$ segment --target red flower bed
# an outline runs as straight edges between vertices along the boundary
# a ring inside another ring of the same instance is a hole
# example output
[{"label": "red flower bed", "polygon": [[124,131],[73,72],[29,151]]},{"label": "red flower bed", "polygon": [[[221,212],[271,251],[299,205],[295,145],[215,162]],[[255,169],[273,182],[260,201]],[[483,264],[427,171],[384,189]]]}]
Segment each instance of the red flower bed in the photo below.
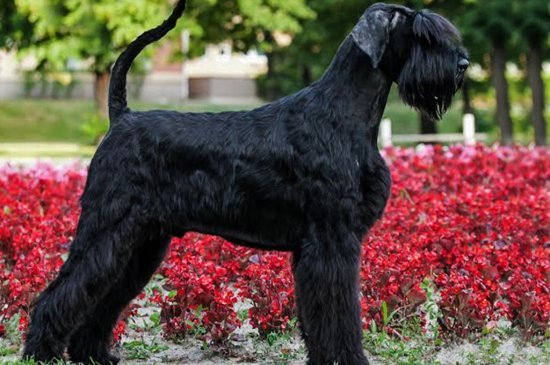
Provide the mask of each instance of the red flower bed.
[{"label": "red flower bed", "polygon": [[248,250],[236,247],[217,237],[194,234],[188,234],[182,239],[174,239],[169,256],[160,271],[169,280],[165,288],[170,291],[165,296],[159,295],[155,298],[162,308],[161,317],[165,324],[165,333],[171,336],[184,336],[189,332],[211,341],[219,342],[225,340],[240,324],[234,307],[238,299],[236,293],[231,286],[238,273],[245,265],[248,255]]},{"label": "red flower bed", "polygon": [[[504,316],[528,333],[544,331],[548,325],[550,309],[550,211],[549,207],[550,153],[547,149],[472,147],[457,146],[449,148],[429,147],[417,152],[411,149],[389,149],[384,152],[393,177],[392,195],[385,214],[365,240],[361,271],[362,304],[365,327],[373,320],[382,321],[382,302],[389,311],[397,310],[397,316],[407,316],[415,312],[426,299],[426,294],[420,286],[424,279],[430,279],[438,294],[443,329],[455,334],[464,335],[482,328],[490,321]],[[167,280],[165,291],[156,293],[152,299],[160,305],[166,334],[170,336],[194,335],[213,342],[224,342],[241,325],[247,311],[251,323],[263,336],[272,331],[287,331],[294,316],[293,284],[288,254],[268,253],[234,246],[217,237],[189,234],[181,239],[175,239],[160,272]],[[78,199],[84,184],[85,170],[80,167],[57,169],[47,166],[38,166],[31,169],[0,168],[0,337],[5,332],[2,322],[16,314],[21,314],[21,330],[25,328],[30,303],[53,276],[63,261],[74,231],[79,212]],[[124,329],[122,323],[118,328],[119,335]]]},{"label": "red flower bed", "polygon": [[454,332],[461,335],[480,328],[490,320],[503,316],[529,332],[542,330],[547,327],[550,311],[550,294],[548,283],[550,276],[550,212],[549,208],[550,156],[548,149],[492,148],[479,146],[475,148],[453,147],[448,149],[429,147],[418,153],[404,149],[386,150],[386,157],[391,166],[393,182],[392,196],[384,217],[366,240],[363,253],[362,277],[363,291],[367,304],[380,299],[387,301],[393,307],[418,304],[423,298],[418,285],[425,277],[432,278],[440,292],[441,299],[439,304],[443,312],[446,326]]},{"label": "red flower bed", "polygon": [[22,330],[26,329],[29,306],[38,292],[52,279],[63,262],[64,256],[72,239],[80,211],[78,200],[83,188],[86,171],[80,167],[57,169],[47,165],[39,165],[23,171],[5,167],[0,169],[0,322],[16,314],[21,314],[20,326]]}]

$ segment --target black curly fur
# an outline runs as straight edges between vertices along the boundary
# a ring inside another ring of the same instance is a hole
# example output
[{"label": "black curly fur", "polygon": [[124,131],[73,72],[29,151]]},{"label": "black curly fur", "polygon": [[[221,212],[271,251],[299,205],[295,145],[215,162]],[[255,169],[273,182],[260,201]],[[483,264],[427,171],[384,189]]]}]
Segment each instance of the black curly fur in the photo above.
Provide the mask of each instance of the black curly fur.
[{"label": "black curly fur", "polygon": [[[363,365],[369,364],[363,352],[358,283],[361,242],[367,231],[383,213],[390,190],[390,174],[377,148],[378,128],[392,83],[398,81],[404,101],[434,116],[441,115],[460,83],[463,73],[456,63],[465,57],[458,45],[457,32],[442,18],[429,13],[418,13],[400,6],[377,4],[366,11],[351,35],[345,39],[328,70],[319,81],[293,95],[251,111],[218,113],[181,113],[169,111],[132,112],[126,107],[125,78],[131,62],[146,45],[160,38],[172,28],[186,6],[182,0],[168,21],[135,40],[115,64],[110,91],[111,128],[92,160],[82,201],[82,212],[69,257],[58,276],[40,296],[35,305],[23,355],[44,361],[62,358],[66,348],[73,361],[115,363],[119,360],[108,352],[111,332],[120,312],[140,291],[160,263],[171,237],[194,231],[219,235],[234,243],[263,249],[292,251],[298,314],[311,365]],[[431,95],[443,101],[432,102]]]}]

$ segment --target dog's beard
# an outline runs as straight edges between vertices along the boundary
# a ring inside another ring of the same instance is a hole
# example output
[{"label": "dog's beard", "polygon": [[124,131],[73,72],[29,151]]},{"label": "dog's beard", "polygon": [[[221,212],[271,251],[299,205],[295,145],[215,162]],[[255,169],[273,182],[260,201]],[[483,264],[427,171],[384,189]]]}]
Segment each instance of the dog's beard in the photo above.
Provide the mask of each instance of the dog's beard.
[{"label": "dog's beard", "polygon": [[460,72],[460,71],[456,73],[455,81],[456,87],[455,93],[462,88],[464,83],[465,73],[464,71]]},{"label": "dog's beard", "polygon": [[459,88],[462,83],[463,75],[457,71],[457,56],[453,52],[449,52],[441,46],[429,47],[424,48],[419,45],[416,45],[412,48],[410,57],[404,66],[397,81],[399,89],[400,96],[405,103],[425,113],[431,118],[435,120],[440,120],[451,104],[453,96]]}]

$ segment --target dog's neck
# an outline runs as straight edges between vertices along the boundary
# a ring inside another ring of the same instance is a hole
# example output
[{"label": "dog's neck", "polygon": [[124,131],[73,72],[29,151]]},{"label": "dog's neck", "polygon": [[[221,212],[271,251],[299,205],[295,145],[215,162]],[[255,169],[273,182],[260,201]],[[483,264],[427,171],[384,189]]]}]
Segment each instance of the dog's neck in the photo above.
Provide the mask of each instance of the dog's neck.
[{"label": "dog's neck", "polygon": [[[351,36],[348,36],[342,44],[332,62],[323,76],[313,87],[317,89],[321,95],[338,95],[339,103],[343,103],[339,111],[346,114],[341,116],[340,120],[362,125],[367,128],[366,132],[376,141],[380,121],[385,107],[392,82],[383,72],[380,68],[373,69],[370,58],[357,47]],[[331,99],[320,105],[332,106]],[[327,89],[333,93],[326,93]]]}]

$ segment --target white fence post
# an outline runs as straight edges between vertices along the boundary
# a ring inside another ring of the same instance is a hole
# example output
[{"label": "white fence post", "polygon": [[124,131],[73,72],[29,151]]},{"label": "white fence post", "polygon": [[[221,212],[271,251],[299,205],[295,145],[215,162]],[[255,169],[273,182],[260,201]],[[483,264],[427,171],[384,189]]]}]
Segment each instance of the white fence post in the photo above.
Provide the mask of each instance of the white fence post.
[{"label": "white fence post", "polygon": [[393,146],[392,141],[392,135],[391,120],[387,118],[381,121],[380,130],[382,146],[384,148]]},{"label": "white fence post", "polygon": [[465,145],[474,145],[476,141],[475,130],[475,119],[474,115],[470,113],[466,113],[463,117],[463,129],[464,141]]},{"label": "white fence post", "polygon": [[[189,78],[186,71],[186,67],[185,62],[181,62],[181,100],[185,100],[189,98]],[[186,56],[188,56],[190,45],[190,30],[185,30],[180,33],[180,40],[182,53]]]},{"label": "white fence post", "polygon": [[379,142],[382,147],[385,148],[393,146],[393,142],[400,144],[433,143],[463,143],[466,145],[475,145],[476,141],[487,141],[487,134],[481,133],[475,133],[475,118],[473,114],[468,113],[463,116],[463,129],[462,133],[432,134],[400,134],[392,135],[391,119],[383,119],[380,124],[379,133]]}]

